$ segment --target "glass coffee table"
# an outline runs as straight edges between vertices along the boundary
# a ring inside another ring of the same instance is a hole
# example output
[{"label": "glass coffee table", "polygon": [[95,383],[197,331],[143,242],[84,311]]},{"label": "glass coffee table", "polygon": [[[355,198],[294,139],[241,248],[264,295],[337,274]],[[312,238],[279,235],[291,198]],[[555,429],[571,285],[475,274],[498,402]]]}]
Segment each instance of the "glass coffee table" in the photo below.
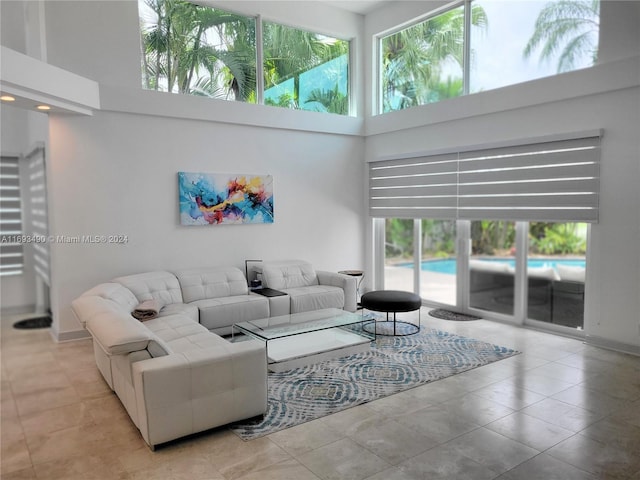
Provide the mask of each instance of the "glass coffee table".
[{"label": "glass coffee table", "polygon": [[349,355],[367,350],[375,335],[365,331],[362,327],[368,320],[361,315],[338,309],[325,309],[266,318],[233,324],[232,330],[232,341],[239,341],[238,333],[266,342],[266,347],[269,370],[277,372],[328,359]]}]

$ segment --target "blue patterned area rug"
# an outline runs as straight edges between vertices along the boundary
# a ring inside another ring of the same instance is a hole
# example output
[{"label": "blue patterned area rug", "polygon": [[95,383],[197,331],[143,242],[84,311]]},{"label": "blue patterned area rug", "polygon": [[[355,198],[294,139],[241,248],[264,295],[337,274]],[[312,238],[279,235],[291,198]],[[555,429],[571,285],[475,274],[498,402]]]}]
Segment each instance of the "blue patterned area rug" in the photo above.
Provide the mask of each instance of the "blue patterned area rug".
[{"label": "blue patterned area rug", "polygon": [[250,440],[294,426],[352,407],[513,356],[521,352],[507,348],[441,331],[423,328],[418,334],[401,337],[379,337],[368,351],[277,373],[269,373],[268,384],[268,409],[264,418],[236,423],[230,426],[231,430],[244,440]]}]

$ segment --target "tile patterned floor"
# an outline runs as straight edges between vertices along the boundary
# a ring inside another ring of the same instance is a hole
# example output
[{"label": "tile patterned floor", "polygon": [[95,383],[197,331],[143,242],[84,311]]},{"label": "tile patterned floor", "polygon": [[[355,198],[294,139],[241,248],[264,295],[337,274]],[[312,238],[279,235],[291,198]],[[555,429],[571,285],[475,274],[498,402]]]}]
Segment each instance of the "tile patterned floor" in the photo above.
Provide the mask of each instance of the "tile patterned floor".
[{"label": "tile patterned floor", "polygon": [[46,330],[23,331],[10,328],[17,317],[2,318],[1,341],[1,479],[130,480],[316,480],[519,479],[640,479],[640,358],[587,346],[579,341],[487,321],[453,322],[431,318],[423,312],[422,319],[429,326],[521,350],[523,354],[245,443],[223,427],[149,451],[116,397],[108,388],[96,369],[89,340],[55,344]]}]

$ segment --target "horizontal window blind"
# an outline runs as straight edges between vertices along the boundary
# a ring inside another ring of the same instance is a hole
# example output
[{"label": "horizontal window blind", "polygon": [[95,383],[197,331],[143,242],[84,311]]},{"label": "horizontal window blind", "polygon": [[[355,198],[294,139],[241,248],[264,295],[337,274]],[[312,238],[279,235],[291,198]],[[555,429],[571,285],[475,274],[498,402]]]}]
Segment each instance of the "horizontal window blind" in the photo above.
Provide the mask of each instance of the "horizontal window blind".
[{"label": "horizontal window blind", "polygon": [[[28,192],[29,211],[31,220],[30,229],[30,233],[37,237],[44,238],[48,237],[48,216],[46,192],[45,153],[44,147],[37,147],[26,157],[29,175],[28,176]],[[50,275],[49,246],[48,242],[33,243],[34,267],[36,273],[46,284],[50,286]]]},{"label": "horizontal window blind", "polygon": [[436,219],[455,218],[457,207],[457,185],[458,179],[457,168],[458,160],[456,154],[437,155],[393,160],[377,162],[370,164],[370,210],[372,216],[381,217],[412,218],[432,218]]},{"label": "horizontal window blind", "polygon": [[24,265],[23,244],[19,237],[23,235],[22,220],[22,210],[20,188],[19,157],[9,156],[1,156],[0,161],[0,276],[19,275],[23,273]]},{"label": "horizontal window blind", "polygon": [[573,221],[598,222],[600,145],[600,131],[586,135],[527,143],[523,142],[493,147],[371,162],[369,168],[370,215],[377,217],[489,220]]}]

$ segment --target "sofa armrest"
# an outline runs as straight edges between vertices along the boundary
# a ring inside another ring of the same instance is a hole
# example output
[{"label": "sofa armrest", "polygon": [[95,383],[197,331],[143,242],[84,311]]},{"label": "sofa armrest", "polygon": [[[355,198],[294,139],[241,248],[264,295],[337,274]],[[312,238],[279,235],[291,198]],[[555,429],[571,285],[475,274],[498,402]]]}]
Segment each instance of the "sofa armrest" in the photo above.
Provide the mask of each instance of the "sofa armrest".
[{"label": "sofa armrest", "polygon": [[71,306],[73,312],[84,328],[88,319],[100,313],[116,311],[129,314],[139,303],[133,293],[123,286],[117,283],[102,283],[84,293],[79,297],[72,301]]},{"label": "sofa armrest", "polygon": [[155,335],[140,322],[128,314],[116,312],[103,312],[89,318],[86,323],[86,328],[94,339],[108,355],[120,355],[146,349],[149,343],[157,339]]},{"label": "sofa armrest", "polygon": [[357,300],[356,296],[357,284],[357,278],[349,275],[326,271],[317,271],[316,274],[320,285],[325,285],[339,287],[343,289],[345,298],[344,310],[355,312],[357,308]]},{"label": "sofa armrest", "polygon": [[265,343],[253,340],[217,346],[209,349],[188,351],[137,362],[132,365],[132,372],[140,430],[146,442],[152,446],[180,437],[236,421],[264,414],[267,408],[267,364]]}]

